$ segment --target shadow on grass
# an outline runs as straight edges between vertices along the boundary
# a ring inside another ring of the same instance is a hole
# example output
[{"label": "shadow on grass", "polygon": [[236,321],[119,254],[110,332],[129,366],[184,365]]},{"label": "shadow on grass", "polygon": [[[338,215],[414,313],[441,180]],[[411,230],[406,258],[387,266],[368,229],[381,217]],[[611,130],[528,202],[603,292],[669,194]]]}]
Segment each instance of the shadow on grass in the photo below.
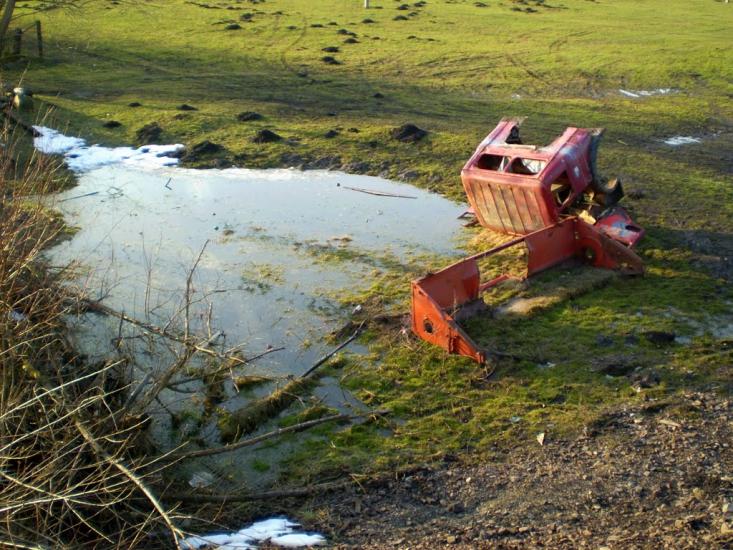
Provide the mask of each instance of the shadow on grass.
[{"label": "shadow on grass", "polygon": [[[382,120],[393,120],[407,117],[449,128],[475,129],[479,138],[502,116],[530,116],[529,140],[541,144],[548,142],[569,125],[588,126],[605,126],[621,139],[642,140],[658,131],[661,119],[637,115],[625,105],[612,101],[577,98],[560,101],[539,96],[519,101],[467,88],[440,88],[423,84],[416,76],[397,82],[365,75],[360,67],[351,68],[344,66],[334,71],[325,71],[316,57],[311,64],[290,65],[282,60],[264,59],[238,50],[229,58],[217,58],[212,65],[211,52],[168,48],[162,44],[128,42],[99,43],[91,47],[86,43],[59,42],[48,48],[47,61],[31,60],[29,70],[39,93],[48,96],[59,95],[96,102],[137,95],[162,104],[195,101],[210,105],[244,102],[263,102],[280,109],[283,116],[325,116],[329,113],[375,117]],[[374,98],[378,91],[384,98]]]}]

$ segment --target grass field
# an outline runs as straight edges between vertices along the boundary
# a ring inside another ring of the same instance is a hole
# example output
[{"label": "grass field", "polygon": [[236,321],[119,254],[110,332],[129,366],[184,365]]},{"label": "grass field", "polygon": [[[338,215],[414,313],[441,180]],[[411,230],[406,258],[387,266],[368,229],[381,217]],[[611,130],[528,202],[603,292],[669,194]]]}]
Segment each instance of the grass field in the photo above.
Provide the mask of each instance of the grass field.
[{"label": "grass field", "polygon": [[[733,337],[721,330],[733,322],[733,294],[730,283],[733,248],[733,6],[712,0],[573,0],[480,2],[431,0],[410,4],[381,0],[365,11],[362,0],[270,0],[197,3],[174,0],[154,2],[94,2],[79,10],[50,12],[43,17],[47,58],[17,63],[3,72],[6,82],[22,77],[42,101],[55,105],[58,124],[84,137],[110,144],[130,143],[144,123],[159,122],[165,140],[191,145],[206,139],[224,145],[228,162],[255,167],[313,163],[402,178],[458,199],[464,196],[457,173],[476,145],[503,115],[527,116],[525,142],[546,142],[569,125],[608,128],[599,159],[605,173],[621,175],[630,196],[625,203],[649,234],[639,249],[649,268],[645,278],[614,282],[529,316],[501,322],[479,321],[471,327],[481,342],[525,357],[500,366],[495,378],[485,381],[475,365],[406,339],[395,331],[371,334],[375,357],[346,367],[344,383],[367,402],[394,410],[400,422],[391,426],[390,438],[375,427],[360,426],[311,443],[309,465],[293,466],[294,475],[305,476],[319,460],[324,469],[358,470],[371,465],[403,464],[462,450],[489,452],[495,444],[533,441],[536,432],[569,433],[615,402],[656,398],[697,385],[709,385],[730,393],[730,351],[722,341]],[[629,377],[609,377],[598,366],[615,361],[656,370],[662,383],[637,391]],[[403,280],[377,280],[371,292],[352,300],[379,304],[379,293],[387,292],[406,308],[408,273]],[[429,136],[415,145],[392,140],[389,130],[409,121],[429,131]],[[643,338],[644,331],[672,331],[690,342],[659,347]],[[277,143],[255,144],[251,137],[265,127],[287,138]],[[676,135],[700,137],[702,143],[671,148],[662,141]],[[249,110],[264,115],[259,121],[240,122],[236,115]],[[120,128],[105,129],[103,122],[119,120]],[[198,110],[178,110],[185,102]]]},{"label": "grass field", "polygon": [[[455,197],[463,196],[455,174],[470,151],[502,115],[528,115],[527,136],[544,142],[568,125],[608,127],[606,160],[610,168],[650,185],[655,170],[640,173],[633,164],[656,164],[647,158],[627,159],[650,147],[666,160],[678,162],[675,172],[703,169],[695,155],[683,158],[657,141],[670,135],[727,132],[729,144],[733,66],[729,32],[733,19],[730,7],[716,1],[619,1],[507,2],[478,8],[473,2],[434,2],[400,11],[401,3],[381,1],[366,11],[357,0],[271,0],[259,3],[93,2],[81,10],[50,13],[45,20],[47,61],[31,63],[26,79],[33,88],[58,106],[74,131],[107,142],[130,142],[143,123],[159,121],[167,139],[194,143],[205,138],[223,144],[240,164],[271,166],[285,164],[294,155],[310,161],[339,155],[341,164],[368,162],[367,172],[404,173]],[[417,147],[389,140],[387,130],[409,120],[430,131],[432,137]],[[250,141],[257,128],[270,128],[289,140],[260,147]],[[618,90],[653,90],[674,89],[671,95],[636,99],[625,98]],[[242,123],[235,118],[241,111],[255,111],[265,116],[261,121]],[[100,122],[111,119],[124,123],[121,128],[105,131]],[[186,113],[175,109],[185,102],[200,110]],[[329,140],[323,136],[333,128],[341,134]],[[325,56],[333,57],[339,65],[324,64]],[[340,49],[335,54],[321,51],[329,46]],[[242,28],[225,30],[233,22]],[[127,107],[133,100],[143,107]]]}]

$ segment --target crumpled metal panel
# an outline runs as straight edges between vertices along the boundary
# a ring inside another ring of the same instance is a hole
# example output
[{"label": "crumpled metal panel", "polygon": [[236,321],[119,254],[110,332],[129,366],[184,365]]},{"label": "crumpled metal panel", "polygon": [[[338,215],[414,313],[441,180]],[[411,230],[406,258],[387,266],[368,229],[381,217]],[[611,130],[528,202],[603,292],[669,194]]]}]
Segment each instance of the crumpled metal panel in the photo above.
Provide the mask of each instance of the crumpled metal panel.
[{"label": "crumpled metal panel", "polygon": [[537,230],[547,225],[541,215],[540,202],[536,196],[536,190],[483,181],[478,179],[469,179],[466,184],[466,190],[470,202],[481,225],[496,231],[508,234],[523,235]]}]

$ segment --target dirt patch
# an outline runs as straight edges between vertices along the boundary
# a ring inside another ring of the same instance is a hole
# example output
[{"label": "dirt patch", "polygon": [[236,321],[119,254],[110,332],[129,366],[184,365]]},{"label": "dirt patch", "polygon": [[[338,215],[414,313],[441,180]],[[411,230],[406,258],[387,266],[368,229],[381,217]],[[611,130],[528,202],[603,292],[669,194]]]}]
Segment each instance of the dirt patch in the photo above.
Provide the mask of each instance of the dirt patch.
[{"label": "dirt patch", "polygon": [[356,162],[348,163],[342,166],[343,171],[349,173],[362,174],[369,173],[372,168],[371,164],[368,162],[362,161],[360,162]]},{"label": "dirt patch", "polygon": [[182,157],[183,162],[194,162],[199,160],[204,157],[221,154],[225,152],[225,148],[219,144],[207,140],[198,143],[189,148]]},{"label": "dirt patch", "polygon": [[652,330],[648,331],[644,331],[642,335],[646,340],[653,344],[657,346],[669,345],[674,343],[676,335],[674,333],[666,331],[661,331]]},{"label": "dirt patch", "polygon": [[282,154],[280,158],[280,162],[283,166],[290,167],[302,168],[303,164],[308,160],[298,153],[287,152]]},{"label": "dirt patch", "polygon": [[391,131],[391,137],[402,142],[409,142],[413,143],[419,141],[425,137],[428,133],[427,131],[422,129],[411,123],[408,123],[396,128]]},{"label": "dirt patch", "polygon": [[327,510],[328,527],[336,548],[579,548],[721,548],[733,543],[733,528],[723,509],[733,498],[733,456],[728,443],[733,435],[730,422],[732,410],[730,402],[714,394],[691,393],[661,407],[647,406],[610,411],[608,422],[596,423],[594,429],[573,440],[554,440],[549,432],[540,446],[529,433],[530,444],[504,455],[501,462],[464,465],[447,456],[445,463],[435,469],[424,469],[398,476],[393,480],[361,490],[351,489],[322,498],[315,506]]},{"label": "dirt patch", "polygon": [[237,120],[244,122],[260,120],[264,118],[261,114],[251,111],[247,111],[237,114]]},{"label": "dirt patch", "polygon": [[280,141],[282,140],[282,137],[276,133],[268,129],[262,129],[256,134],[252,140],[255,143],[270,143]]},{"label": "dirt patch", "polygon": [[162,127],[156,122],[152,122],[140,128],[136,132],[136,142],[141,145],[156,144],[160,144],[163,131]]},{"label": "dirt patch", "polygon": [[659,373],[656,369],[647,368],[645,369],[637,369],[630,377],[633,387],[637,389],[644,389],[656,386],[661,383],[661,377]]},{"label": "dirt patch", "polygon": [[342,160],[340,156],[333,155],[335,156],[327,156],[321,157],[313,161],[304,164],[303,168],[307,170],[320,170],[327,169],[332,170],[340,168],[342,164]]}]

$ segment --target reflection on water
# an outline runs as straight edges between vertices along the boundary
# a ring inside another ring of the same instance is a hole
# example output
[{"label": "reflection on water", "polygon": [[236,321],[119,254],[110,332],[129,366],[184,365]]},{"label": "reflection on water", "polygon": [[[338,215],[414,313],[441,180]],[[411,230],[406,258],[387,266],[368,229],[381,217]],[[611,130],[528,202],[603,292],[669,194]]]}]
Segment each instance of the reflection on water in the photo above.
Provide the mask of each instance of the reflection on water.
[{"label": "reflection on water", "polygon": [[[377,178],[326,172],[260,171],[236,169],[203,171],[174,168],[148,170],[113,164],[80,175],[80,185],[60,196],[59,206],[70,223],[81,228],[74,238],[55,248],[51,253],[54,264],[76,259],[89,268],[84,280],[87,287],[106,292],[105,303],[130,315],[164,324],[179,307],[185,294],[187,274],[205,244],[205,248],[193,278],[195,307],[194,324],[201,331],[208,322],[215,331],[223,331],[229,344],[245,343],[252,355],[271,346],[286,348],[259,361],[257,367],[275,375],[299,374],[326,350],[320,338],[345,319],[335,299],[341,291],[350,291],[368,284],[374,269],[391,269],[413,256],[428,253],[451,254],[462,207],[433,194]],[[349,190],[339,184],[418,196],[415,200],[371,195]]]},{"label": "reflection on water", "polygon": [[[225,169],[202,171],[169,166],[177,161],[161,155],[176,148],[132,149],[87,148],[82,141],[47,133],[54,139],[36,143],[42,149],[65,153],[72,167],[79,171],[79,186],[57,197],[57,205],[70,225],[80,228],[76,234],[50,251],[50,261],[58,266],[74,260],[82,265],[78,281],[92,297],[103,297],[103,303],[130,316],[164,327],[177,315],[178,322],[169,328],[181,331],[188,273],[200,255],[191,283],[190,330],[203,335],[222,332],[214,346],[221,350],[242,344],[244,356],[253,356],[271,347],[284,348],[245,367],[237,373],[266,375],[279,379],[304,372],[331,347],[322,337],[347,322],[352,311],[338,302],[339,295],[367,287],[377,274],[400,269],[401,264],[421,255],[454,255],[461,224],[457,217],[465,207],[417,188],[377,178],[322,171]],[[161,344],[111,318],[89,314],[74,320],[76,338],[81,350],[95,360],[115,355],[121,335],[127,352],[133,355],[138,369],[133,375],[139,380],[145,370],[160,370],[168,359]],[[160,442],[172,446],[187,436],[187,420],[171,431],[169,412],[154,413],[154,433]],[[178,387],[183,392],[166,395],[164,405],[175,413],[203,399],[200,380]],[[316,393],[326,404],[355,407],[359,404],[330,379]],[[237,407],[253,397],[272,391],[269,384],[238,395],[230,382],[224,388],[223,408]],[[198,436],[215,444],[217,437],[214,419],[196,420]],[[412,197],[404,198],[364,193],[355,188]]]}]

